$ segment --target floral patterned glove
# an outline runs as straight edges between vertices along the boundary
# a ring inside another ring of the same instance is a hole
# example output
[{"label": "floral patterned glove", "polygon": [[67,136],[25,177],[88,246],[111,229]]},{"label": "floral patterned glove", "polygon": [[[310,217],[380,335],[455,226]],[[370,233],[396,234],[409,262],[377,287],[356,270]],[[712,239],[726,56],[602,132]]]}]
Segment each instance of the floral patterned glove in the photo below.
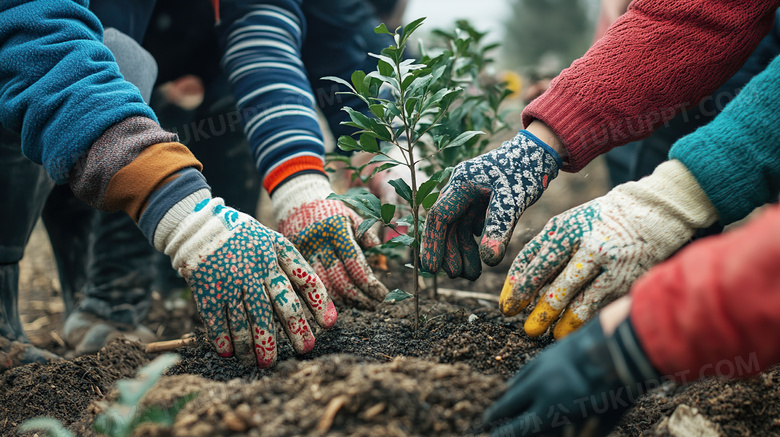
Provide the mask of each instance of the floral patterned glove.
[{"label": "floral patterned glove", "polygon": [[207,331],[221,356],[230,356],[235,353],[239,358],[256,360],[261,369],[273,365],[277,355],[273,314],[279,321],[297,353],[306,353],[313,348],[315,340],[305,316],[299,297],[303,298],[320,326],[328,329],[336,322],[337,314],[323,284],[293,245],[278,233],[268,229],[249,216],[224,206],[223,199],[211,197],[207,190],[201,190],[185,198],[168,211],[160,222],[154,234],[154,246],[171,257],[174,266],[188,282]]},{"label": "floral patterned glove", "polygon": [[[524,211],[539,198],[552,179],[556,177],[562,164],[559,155],[551,148],[527,131],[520,131],[517,136],[497,149],[458,165],[439,199],[429,211],[421,249],[422,268],[430,272],[437,272],[441,266],[450,277],[461,276],[474,281],[481,273],[480,257],[487,265],[494,266],[502,260],[517,221]],[[473,235],[481,235],[482,239],[478,248],[474,240]]]},{"label": "floral patterned glove", "polygon": [[364,256],[361,247],[367,249],[380,243],[377,237],[370,231],[366,232],[358,242],[355,238],[357,228],[363,220],[359,216],[340,201],[324,200],[332,192],[327,179],[319,175],[303,175],[285,183],[274,191],[272,198],[279,231],[293,242],[316,271],[334,300],[348,305],[373,308],[377,302],[381,302],[388,292],[385,286],[375,276]]},{"label": "floral patterned glove", "polygon": [[[542,334],[557,321],[554,331],[555,338],[560,338],[579,328],[601,308],[629,291],[632,283],[653,266],[665,260],[691,238],[697,229],[709,226],[717,220],[716,210],[696,181],[683,164],[675,160],[660,165],[653,174],[637,182],[631,182],[618,186],[606,195],[552,218],[541,232],[523,248],[511,267],[500,297],[500,309],[506,315],[514,315],[540,296],[533,311],[524,324],[526,333],[534,337]],[[560,322],[557,317],[565,310]]]}]

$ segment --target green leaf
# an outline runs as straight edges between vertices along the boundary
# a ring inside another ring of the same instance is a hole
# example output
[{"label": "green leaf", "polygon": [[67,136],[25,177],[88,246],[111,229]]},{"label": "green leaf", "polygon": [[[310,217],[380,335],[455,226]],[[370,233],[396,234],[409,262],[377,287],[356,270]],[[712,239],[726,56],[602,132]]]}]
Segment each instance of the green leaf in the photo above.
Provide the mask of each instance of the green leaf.
[{"label": "green leaf", "polygon": [[394,71],[393,64],[380,59],[378,62],[378,70],[380,74],[387,77],[391,77],[394,73]]},{"label": "green leaf", "polygon": [[381,104],[373,104],[369,106],[370,111],[378,118],[383,118],[385,114],[385,106]]},{"label": "green leaf", "polygon": [[326,76],[321,78],[323,79],[321,80],[327,80],[335,82],[344,85],[354,93],[357,94],[357,92],[353,86],[350,83],[343,79],[335,76]]},{"label": "green leaf", "polygon": [[396,209],[396,205],[390,204],[383,204],[381,208],[381,213],[382,221],[386,224],[390,224],[395,213]]},{"label": "green leaf", "polygon": [[[390,57],[384,54],[376,54],[372,53],[368,53],[369,56],[376,58],[385,63],[391,66],[391,72],[389,73],[391,74],[386,74],[386,76],[391,76],[395,71],[393,67],[392,66],[397,64],[396,63],[391,57]],[[389,49],[386,49],[382,51],[384,52]]]},{"label": "green leaf", "polygon": [[345,203],[369,217],[378,219],[381,218],[381,202],[377,197],[364,188],[359,188],[355,189],[350,189],[345,195],[338,195],[332,192],[326,199],[343,201]]},{"label": "green leaf", "polygon": [[448,179],[454,169],[454,167],[448,167],[444,169],[439,171],[438,171],[431,176],[431,180],[435,180],[439,183],[440,183]]},{"label": "green leaf", "polygon": [[375,155],[369,162],[369,164],[383,162],[387,162],[391,163],[395,165],[405,165],[405,164],[401,162],[387,156],[383,155]]},{"label": "green leaf", "polygon": [[373,136],[364,133],[360,135],[360,143],[362,150],[366,152],[375,153],[379,152],[379,146],[376,140]]},{"label": "green leaf", "polygon": [[405,103],[405,107],[407,116],[410,117],[413,113],[415,106],[419,100],[419,99],[415,97],[410,97]]},{"label": "green leaf", "polygon": [[357,142],[355,139],[349,136],[340,136],[338,139],[337,144],[340,149],[346,151],[362,150],[361,146]]},{"label": "green leaf", "polygon": [[391,118],[394,118],[400,116],[400,111],[396,104],[394,103],[388,103],[387,108],[388,112]]},{"label": "green leaf", "polygon": [[426,18],[427,17],[423,17],[413,21],[405,26],[404,27],[401,35],[401,39],[400,44],[401,46],[405,45],[410,36],[414,33],[414,31],[420,27],[423,23]]},{"label": "green leaf", "polygon": [[385,23],[381,23],[376,27],[374,28],[374,32],[377,34],[386,34],[391,36],[395,35],[389,31]]},{"label": "green leaf", "polygon": [[156,406],[146,409],[133,420],[133,429],[144,423],[158,424],[164,426],[172,426],[178,413],[183,409],[186,404],[198,397],[199,392],[195,391],[179,398],[168,408],[164,408],[161,406]]},{"label": "green leaf", "polygon": [[416,194],[417,203],[421,204],[424,199],[428,196],[439,183],[440,182],[434,179],[429,179],[420,185]]},{"label": "green leaf", "polygon": [[361,71],[362,70],[358,70],[353,72],[351,76],[351,80],[354,87],[360,94],[366,94],[367,90],[364,85],[364,80],[366,76],[365,72]]},{"label": "green leaf", "polygon": [[38,430],[43,430],[50,437],[74,437],[66,428],[64,428],[60,421],[52,418],[40,417],[26,420],[19,428],[19,433],[26,433]]},{"label": "green leaf", "polygon": [[401,164],[397,164],[392,162],[388,162],[388,163],[383,164],[380,166],[374,168],[371,174],[371,178],[379,172],[381,172],[395,167]]},{"label": "green leaf", "polygon": [[438,199],[440,192],[435,192],[430,194],[423,199],[422,204],[423,207],[426,211],[429,210]]},{"label": "green leaf", "polygon": [[405,226],[409,227],[413,226],[413,216],[414,215],[410,214],[406,216],[401,218],[396,221],[396,224],[400,226]]},{"label": "green leaf", "polygon": [[388,293],[383,302],[390,303],[396,303],[414,297],[413,295],[406,292],[400,289],[394,289]]},{"label": "green leaf", "polygon": [[361,113],[349,107],[345,107],[344,109],[349,115],[352,121],[358,128],[366,130],[371,130],[371,124],[368,117]]},{"label": "green leaf", "polygon": [[398,178],[399,179],[390,180],[389,183],[391,185],[395,188],[396,193],[404,199],[411,204],[413,202],[412,191],[408,184],[402,179]]},{"label": "green leaf", "polygon": [[479,131],[468,131],[461,134],[457,137],[451,142],[443,147],[443,149],[456,147],[460,146],[464,144],[477,135],[482,135],[486,133]]},{"label": "green leaf", "polygon": [[167,369],[178,362],[181,358],[176,354],[169,353],[160,356],[156,358],[148,364],[139,369],[137,378],[130,380],[121,380],[117,381],[116,386],[119,393],[118,403],[123,405],[132,406],[136,406],[140,400],[157,381]]},{"label": "green leaf", "polygon": [[356,239],[360,239],[378,220],[375,218],[368,218],[361,222],[357,229],[356,235],[355,237]]}]

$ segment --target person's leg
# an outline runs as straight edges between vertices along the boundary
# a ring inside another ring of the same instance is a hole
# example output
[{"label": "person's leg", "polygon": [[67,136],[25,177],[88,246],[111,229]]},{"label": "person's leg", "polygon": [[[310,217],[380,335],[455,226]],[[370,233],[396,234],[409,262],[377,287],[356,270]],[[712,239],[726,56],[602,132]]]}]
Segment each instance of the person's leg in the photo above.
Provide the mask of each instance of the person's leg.
[{"label": "person's leg", "polygon": [[43,222],[46,227],[56,261],[63,299],[65,304],[65,310],[66,318],[75,308],[75,304],[82,296],[78,296],[85,284],[89,245],[88,243],[94,217],[98,212],[75,197],[68,186],[54,186],[46,201],[42,213]]},{"label": "person's leg", "polygon": [[30,345],[21,325],[18,308],[19,276],[19,262],[47,196],[53,185],[43,169],[23,156],[21,152],[21,140],[18,134],[0,126],[0,221],[3,230],[0,234],[0,372],[13,366],[34,362],[41,362],[57,358],[56,355]]},{"label": "person's leg", "polygon": [[[73,197],[67,187],[54,192],[48,202],[45,218],[60,270],[70,270],[62,276],[64,297],[69,310],[74,309],[67,317],[64,328],[64,338],[78,355],[96,351],[113,338],[123,336],[144,341],[154,341],[155,335],[139,323],[148,315],[151,303],[151,292],[154,275],[154,250],[129,216],[123,213],[108,213],[92,210]],[[125,79],[137,86],[146,100],[150,97],[157,72],[157,67],[153,57],[131,38],[115,29],[107,28],[104,35],[104,43],[112,52]],[[75,307],[71,304],[77,300],[74,294],[81,289],[82,297]],[[86,279],[80,275],[85,271]]]}]

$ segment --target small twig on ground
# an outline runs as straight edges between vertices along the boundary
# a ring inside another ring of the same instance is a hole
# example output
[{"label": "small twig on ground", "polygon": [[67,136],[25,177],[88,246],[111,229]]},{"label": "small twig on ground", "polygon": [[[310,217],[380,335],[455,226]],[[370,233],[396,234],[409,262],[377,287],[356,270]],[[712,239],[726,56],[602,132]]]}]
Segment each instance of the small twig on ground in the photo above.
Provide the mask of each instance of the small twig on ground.
[{"label": "small twig on ground", "polygon": [[153,353],[157,353],[171,351],[177,349],[177,348],[194,344],[196,341],[196,337],[191,337],[187,338],[184,338],[173,340],[151,343],[145,345],[145,353],[149,354]]},{"label": "small twig on ground", "polygon": [[332,426],[334,420],[336,415],[341,407],[348,401],[348,397],[345,395],[340,395],[330,401],[326,407],[325,411],[317,426],[317,430],[323,432],[329,431]]},{"label": "small twig on ground", "polygon": [[462,298],[467,298],[480,299],[494,301],[499,302],[499,296],[497,295],[487,293],[475,292],[459,290],[444,288],[439,288],[438,292],[440,295],[457,297]]}]

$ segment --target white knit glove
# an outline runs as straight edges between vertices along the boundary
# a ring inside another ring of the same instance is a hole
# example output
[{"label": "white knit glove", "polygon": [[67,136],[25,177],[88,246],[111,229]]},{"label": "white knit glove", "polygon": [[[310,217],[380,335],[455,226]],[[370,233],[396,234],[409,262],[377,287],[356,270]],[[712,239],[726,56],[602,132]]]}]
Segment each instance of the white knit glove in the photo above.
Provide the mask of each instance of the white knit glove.
[{"label": "white knit glove", "polygon": [[[558,320],[554,330],[555,338],[560,338],[577,329],[588,320],[602,307],[628,292],[633,282],[653,266],[665,260],[691,238],[697,229],[712,225],[717,219],[717,212],[693,176],[681,162],[673,160],[662,164],[649,176],[639,181],[622,184],[603,196],[552,218],[538,235],[524,247],[512,265],[500,296],[500,309],[507,316],[515,315],[540,295],[535,308],[525,323],[525,332],[531,336],[539,336]],[[559,322],[558,316],[566,309]]]},{"label": "white knit glove", "polygon": [[180,201],[167,212],[156,228],[153,240],[155,247],[171,257],[174,267],[187,280],[205,326],[220,356],[236,355],[240,358],[255,360],[262,369],[275,363],[277,353],[274,314],[297,352],[304,353],[313,349],[315,340],[305,316],[301,301],[305,302],[319,325],[329,329],[336,322],[337,314],[323,284],[295,247],[281,235],[263,226],[252,217],[225,206],[221,198],[212,198],[207,190],[201,190]]}]

